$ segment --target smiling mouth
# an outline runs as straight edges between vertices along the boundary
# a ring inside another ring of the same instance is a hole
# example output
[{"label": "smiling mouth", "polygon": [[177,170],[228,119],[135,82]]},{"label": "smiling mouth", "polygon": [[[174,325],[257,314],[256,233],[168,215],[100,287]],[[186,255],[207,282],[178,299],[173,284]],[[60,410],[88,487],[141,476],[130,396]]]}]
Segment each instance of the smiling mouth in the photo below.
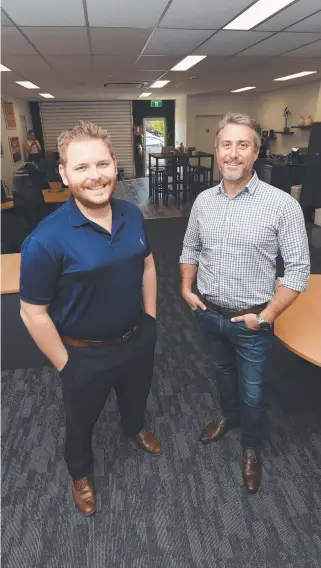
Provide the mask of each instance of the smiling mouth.
[{"label": "smiling mouth", "polygon": [[90,191],[98,191],[102,190],[106,188],[106,185],[101,185],[99,186],[92,187],[86,188],[86,189]]}]

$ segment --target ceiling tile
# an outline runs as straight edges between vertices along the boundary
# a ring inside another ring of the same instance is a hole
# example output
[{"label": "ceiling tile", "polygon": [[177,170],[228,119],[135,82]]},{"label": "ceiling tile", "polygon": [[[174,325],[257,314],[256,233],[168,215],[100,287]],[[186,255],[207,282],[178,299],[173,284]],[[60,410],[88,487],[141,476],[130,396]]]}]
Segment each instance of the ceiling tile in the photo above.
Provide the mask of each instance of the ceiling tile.
[{"label": "ceiling tile", "polygon": [[[294,25],[290,27],[287,31],[294,32],[316,32],[321,33],[321,11],[309,17]],[[320,4],[321,6],[321,1]]]},{"label": "ceiling tile", "polygon": [[24,79],[20,74],[13,71],[14,72],[8,73],[2,73],[1,80],[1,86],[2,98],[6,98],[2,94],[7,94],[11,91],[11,87],[13,87],[17,90],[22,89],[23,88],[15,83],[16,81],[20,81]]},{"label": "ceiling tile", "polygon": [[148,0],[122,0],[113,1],[112,8],[108,2],[103,3],[101,0],[87,0],[88,17],[90,26],[103,27],[118,27],[122,28],[126,27],[139,28],[153,28],[157,23],[169,0],[157,0],[157,2],[152,2]]},{"label": "ceiling tile", "polygon": [[76,27],[23,27],[22,30],[25,34],[40,52],[45,55],[50,54],[56,55],[89,54],[90,52],[86,28]]},{"label": "ceiling tile", "polygon": [[253,45],[268,37],[271,34],[266,32],[240,31],[224,31],[224,30],[217,33],[199,48],[194,53],[200,53],[204,55],[214,55],[223,56],[233,55],[248,47]]},{"label": "ceiling tile", "polygon": [[4,27],[10,26],[14,26],[14,25],[7,17],[1,9],[1,26]]},{"label": "ceiling tile", "polygon": [[261,43],[244,51],[241,55],[272,56],[280,55],[297,47],[305,45],[317,39],[321,38],[321,34],[281,32],[267,39]]},{"label": "ceiling tile", "polygon": [[213,0],[199,0],[196,2],[188,2],[185,0],[174,0],[161,22],[160,27],[165,28],[205,29],[218,29],[225,25],[251,4],[253,0],[237,0],[222,2],[213,2]]},{"label": "ceiling tile", "polygon": [[52,1],[36,0],[32,0],[32,4],[28,5],[25,0],[2,0],[2,8],[5,10],[9,17],[13,19],[17,25],[21,26],[85,26],[85,20],[82,0],[56,0]]},{"label": "ceiling tile", "polygon": [[143,48],[152,30],[146,29],[124,28],[96,28],[90,28],[91,41],[94,54],[119,55],[125,55],[129,54],[138,56]]},{"label": "ceiling tile", "polygon": [[111,73],[118,69],[131,68],[135,66],[136,57],[134,55],[122,56],[100,55],[93,55],[93,62],[95,69],[99,72],[104,71],[102,72]]},{"label": "ceiling tile", "polygon": [[263,31],[278,31],[282,30],[286,27],[291,25],[308,16],[312,14],[320,9],[320,0],[301,0],[290,6],[275,16],[271,18],[256,28],[256,30]]},{"label": "ceiling tile", "polygon": [[295,49],[295,50],[288,53],[284,54],[285,57],[310,57],[321,58],[321,41],[318,41],[313,43],[306,46]]},{"label": "ceiling tile", "polygon": [[150,70],[166,71],[170,69],[180,61],[182,57],[176,56],[172,57],[162,56],[154,56],[142,55],[138,60],[136,64],[137,68],[141,69]]},{"label": "ceiling tile", "polygon": [[48,76],[52,73],[52,69],[50,67],[42,57],[38,55],[7,55],[4,60],[6,65],[12,70],[24,76],[27,76],[30,81],[34,80],[34,75],[41,76]]},{"label": "ceiling tile", "polygon": [[3,27],[1,35],[1,44],[2,54],[23,55],[32,54],[36,54],[35,50],[30,44],[23,36],[17,28],[13,27]]},{"label": "ceiling tile", "polygon": [[89,71],[92,67],[92,59],[91,55],[65,55],[64,57],[53,55],[46,55],[46,59],[48,62],[57,72],[62,71],[66,71],[78,70]]},{"label": "ceiling tile", "polygon": [[186,55],[195,49],[200,44],[208,38],[215,30],[197,30],[157,29],[153,35],[144,52],[144,55]]}]

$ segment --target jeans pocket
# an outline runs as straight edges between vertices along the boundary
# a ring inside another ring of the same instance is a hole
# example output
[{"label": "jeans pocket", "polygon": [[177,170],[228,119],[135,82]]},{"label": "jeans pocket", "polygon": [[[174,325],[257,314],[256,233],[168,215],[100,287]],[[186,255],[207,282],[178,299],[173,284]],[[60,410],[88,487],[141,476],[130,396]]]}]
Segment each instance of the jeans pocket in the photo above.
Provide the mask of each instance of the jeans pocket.
[{"label": "jeans pocket", "polygon": [[259,334],[262,330],[260,328],[256,329],[252,329],[248,327],[244,321],[240,322],[239,321],[239,325],[245,330],[250,333],[257,334]]}]

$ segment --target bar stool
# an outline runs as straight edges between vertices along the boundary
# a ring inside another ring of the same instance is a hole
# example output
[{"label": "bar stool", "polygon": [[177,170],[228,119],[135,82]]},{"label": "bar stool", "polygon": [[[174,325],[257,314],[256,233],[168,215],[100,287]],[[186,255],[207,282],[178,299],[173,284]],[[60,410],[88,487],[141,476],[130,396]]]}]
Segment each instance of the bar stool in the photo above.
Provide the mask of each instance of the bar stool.
[{"label": "bar stool", "polygon": [[151,200],[158,204],[159,202],[159,198],[161,198],[162,202],[167,205],[168,203],[168,195],[169,191],[168,182],[168,174],[165,168],[159,169],[152,168],[150,172],[150,180],[151,178],[150,191],[149,196]]},{"label": "bar stool", "polygon": [[190,196],[193,201],[202,190],[208,189],[211,185],[210,181],[211,177],[211,168],[203,166],[199,166],[189,165],[189,176]]}]

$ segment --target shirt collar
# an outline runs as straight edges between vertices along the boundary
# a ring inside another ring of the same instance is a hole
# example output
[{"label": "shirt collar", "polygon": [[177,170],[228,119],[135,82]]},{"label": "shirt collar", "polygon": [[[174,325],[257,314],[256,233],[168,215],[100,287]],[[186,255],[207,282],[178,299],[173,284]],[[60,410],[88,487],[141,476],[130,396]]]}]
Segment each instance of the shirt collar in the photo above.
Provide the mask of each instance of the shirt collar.
[{"label": "shirt collar", "polygon": [[[259,179],[256,172],[253,169],[253,175],[246,186],[244,187],[242,191],[247,191],[252,195],[253,195],[259,184]],[[224,190],[224,180],[222,179],[220,183],[216,188],[216,193],[225,193]]]},{"label": "shirt collar", "polygon": [[[91,222],[80,210],[76,204],[73,196],[71,195],[67,204],[67,209],[71,222],[73,226],[78,227],[86,224]],[[123,220],[125,212],[125,207],[121,200],[116,199],[112,198],[110,202],[111,203],[113,220],[113,227],[119,227]]]}]

